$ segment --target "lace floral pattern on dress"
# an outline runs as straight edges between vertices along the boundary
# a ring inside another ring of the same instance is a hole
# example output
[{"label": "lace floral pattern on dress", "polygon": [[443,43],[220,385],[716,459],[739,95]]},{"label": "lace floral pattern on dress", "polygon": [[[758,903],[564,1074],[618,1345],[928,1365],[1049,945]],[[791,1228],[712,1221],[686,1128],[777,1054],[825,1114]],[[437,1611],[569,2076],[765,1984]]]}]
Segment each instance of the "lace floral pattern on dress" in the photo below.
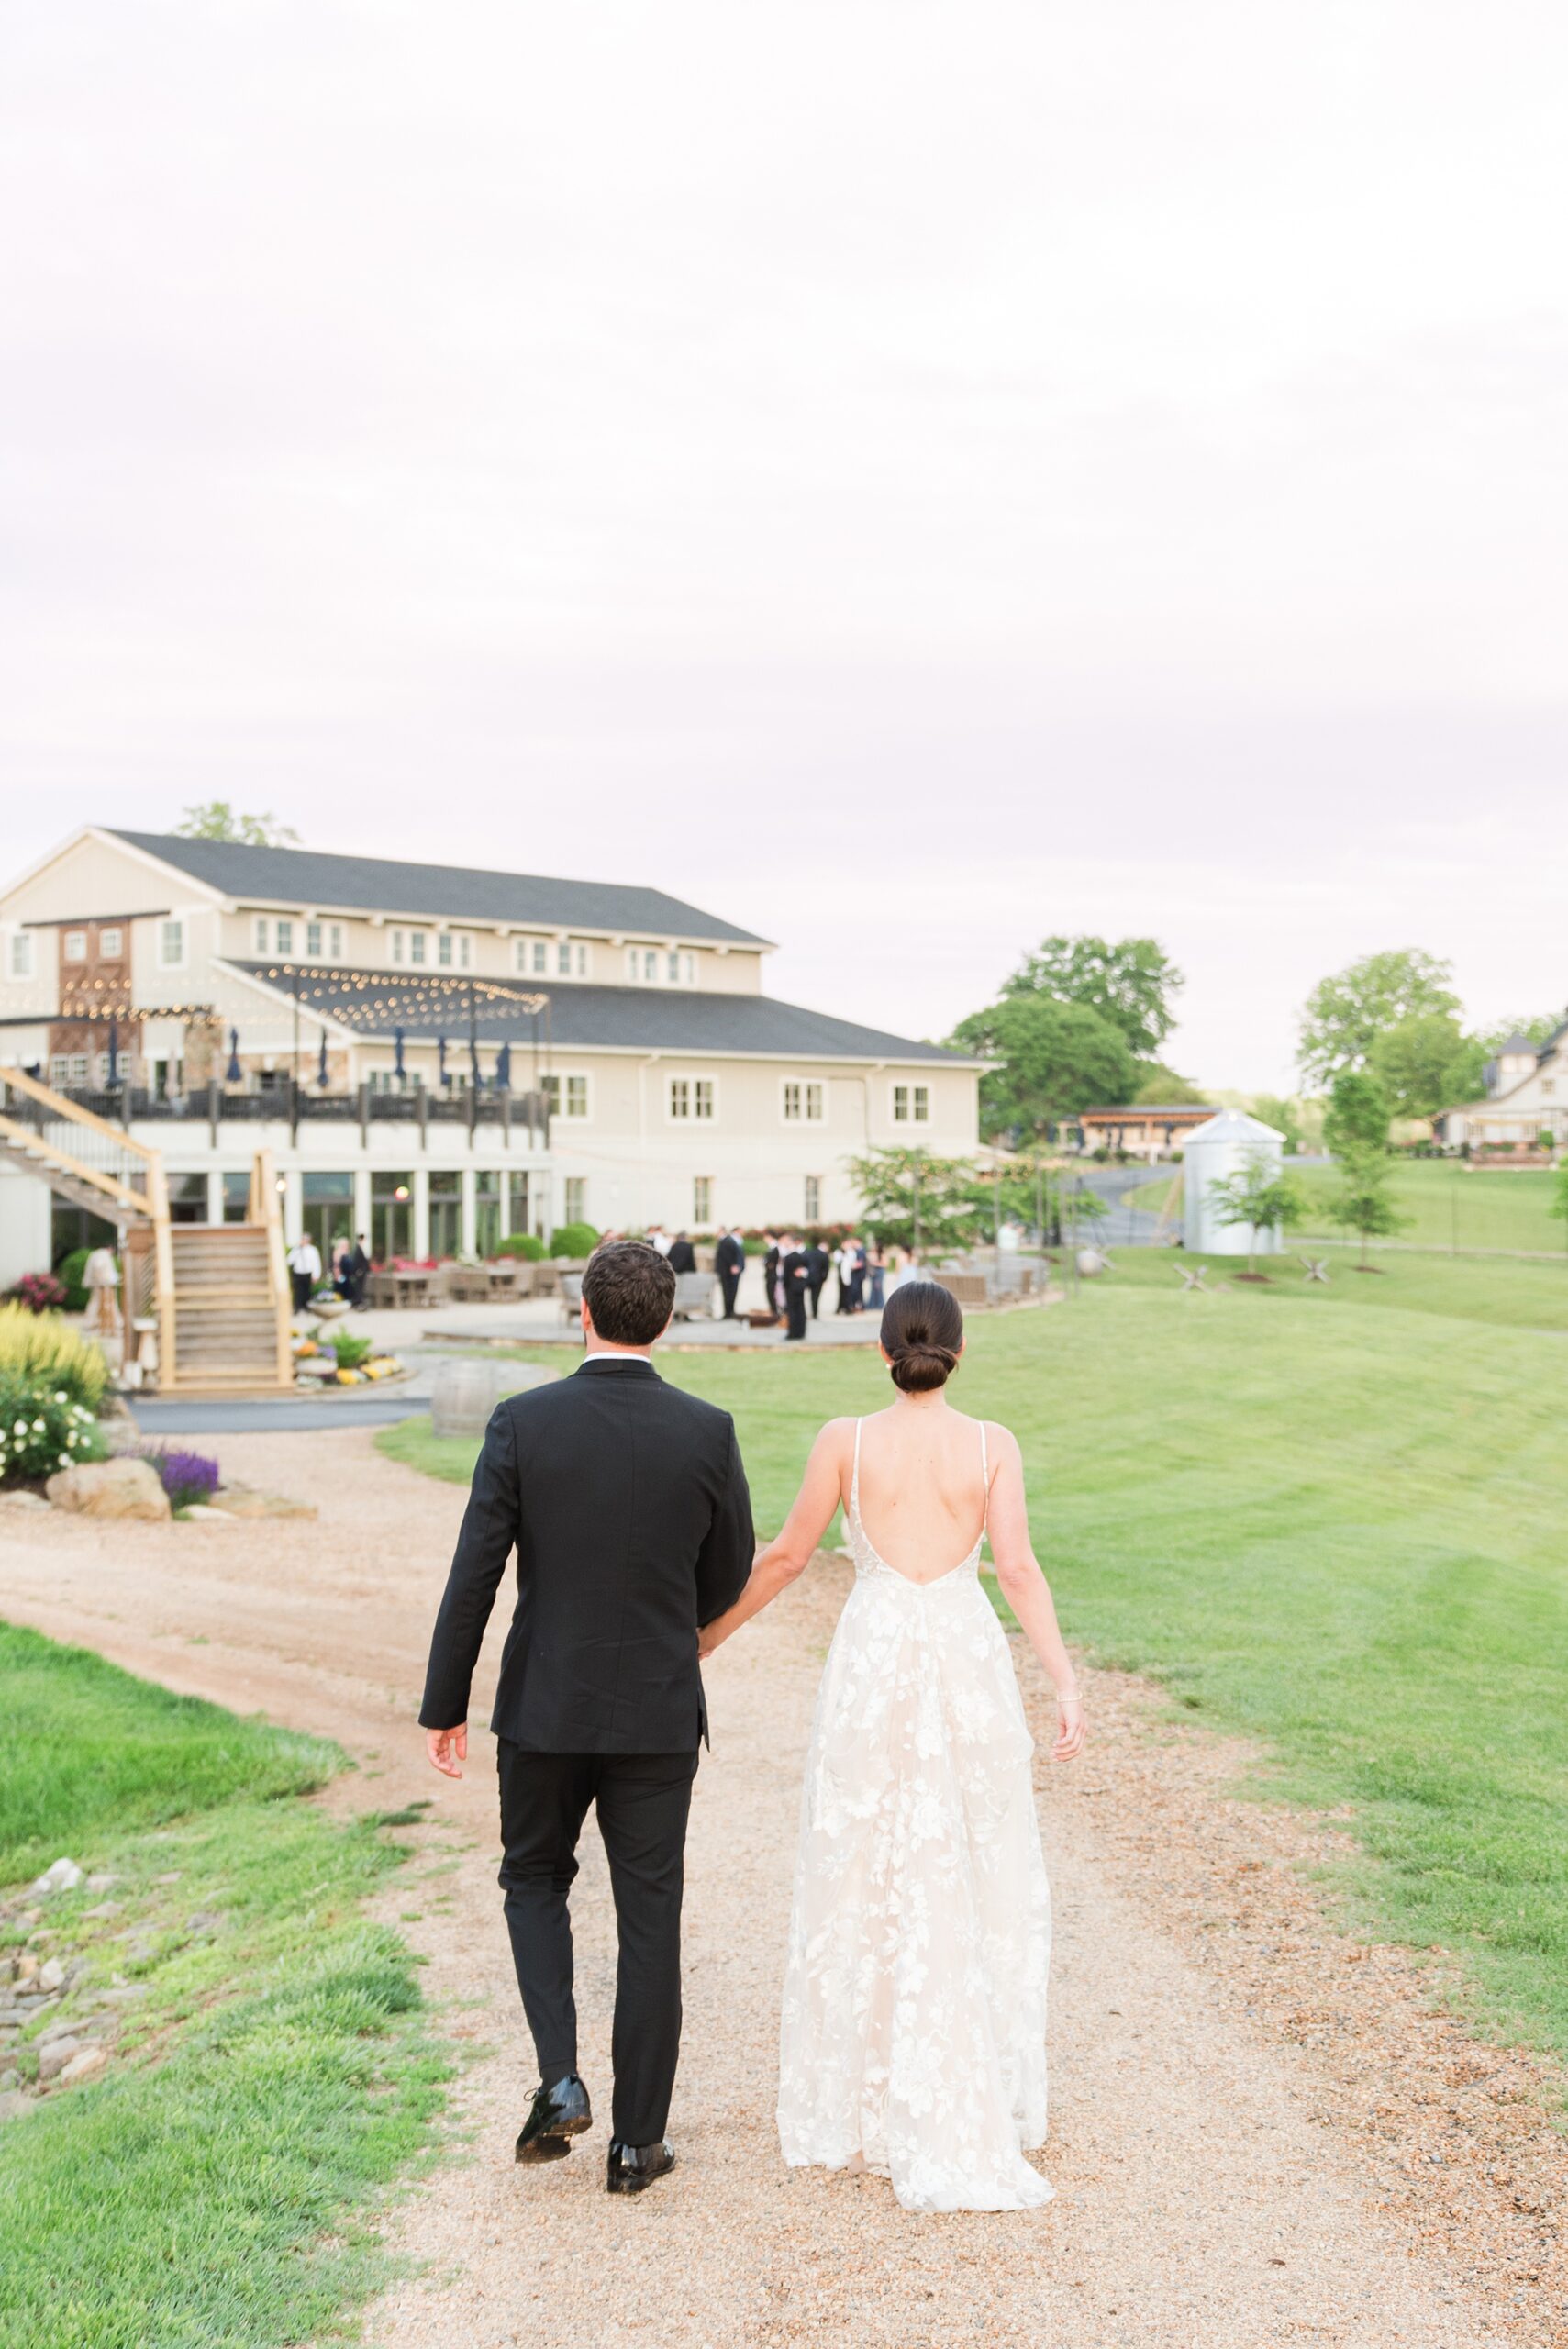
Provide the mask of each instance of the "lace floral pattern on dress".
[{"label": "lace floral pattern on dress", "polygon": [[778,2124],[787,2164],[872,2168],[889,2176],[900,2204],[916,2210],[1008,2210],[1042,2205],[1053,2189],[1021,2156],[1046,2137],[1045,2027],[1051,1907],[1031,1785],[1032,1748],[1006,1637],[977,1576],[983,1534],[962,1564],[934,1582],[917,1585],[885,1564],[865,1535],[859,1506],[861,1429],[857,1423],[849,1521],[857,1576],[827,1658],[808,1751],[784,2000]]}]

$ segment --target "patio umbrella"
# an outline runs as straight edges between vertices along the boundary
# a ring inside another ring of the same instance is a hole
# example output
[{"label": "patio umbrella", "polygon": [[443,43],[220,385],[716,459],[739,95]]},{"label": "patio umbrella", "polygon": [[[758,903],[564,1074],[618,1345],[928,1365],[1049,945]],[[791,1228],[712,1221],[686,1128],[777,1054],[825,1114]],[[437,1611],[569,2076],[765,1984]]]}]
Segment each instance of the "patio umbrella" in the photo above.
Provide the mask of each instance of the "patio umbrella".
[{"label": "patio umbrella", "polygon": [[326,1089],[328,1083],[328,1042],[326,1030],[321,1030],[318,1057],[317,1082],[319,1088]]},{"label": "patio umbrella", "polygon": [[401,1082],[406,1076],[404,1052],[405,1031],[403,1027],[399,1026],[395,1029],[395,1074]]},{"label": "patio umbrella", "polygon": [[476,1040],[471,1032],[470,1041],[471,1075],[473,1088],[477,1093],[482,1087],[482,1080]]},{"label": "patio umbrella", "polygon": [[107,1082],[111,1087],[117,1082],[118,1069],[117,1022],[115,1015],[111,1014],[109,1023],[107,1063]]},{"label": "patio umbrella", "polygon": [[509,1042],[503,1042],[497,1056],[495,1079],[497,1088],[509,1091],[511,1084],[511,1053]]},{"label": "patio umbrella", "polygon": [[234,1085],[242,1082],[242,1073],[238,1056],[239,1038],[237,1027],[230,1027],[230,1055],[225,1081]]},{"label": "patio umbrella", "polygon": [[438,1064],[439,1083],[444,1086],[450,1085],[451,1080],[446,1067],[447,1041],[443,1034],[438,1038]]}]

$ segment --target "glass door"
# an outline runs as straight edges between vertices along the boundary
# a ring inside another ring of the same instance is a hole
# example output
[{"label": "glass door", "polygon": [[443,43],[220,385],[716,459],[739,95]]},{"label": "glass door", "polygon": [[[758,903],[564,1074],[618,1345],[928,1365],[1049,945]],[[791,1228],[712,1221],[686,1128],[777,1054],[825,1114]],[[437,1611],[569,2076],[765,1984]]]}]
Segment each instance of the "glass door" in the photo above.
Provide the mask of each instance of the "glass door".
[{"label": "glass door", "polygon": [[429,1252],[438,1261],[455,1258],[461,1251],[462,1195],[462,1174],[458,1171],[432,1171],[429,1176]]}]

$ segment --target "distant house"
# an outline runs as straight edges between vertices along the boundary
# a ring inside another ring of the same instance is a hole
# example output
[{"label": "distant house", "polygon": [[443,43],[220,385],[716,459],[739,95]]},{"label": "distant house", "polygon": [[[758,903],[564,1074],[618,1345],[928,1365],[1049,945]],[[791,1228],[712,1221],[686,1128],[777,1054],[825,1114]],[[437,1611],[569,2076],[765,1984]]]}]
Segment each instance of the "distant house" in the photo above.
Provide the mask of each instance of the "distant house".
[{"label": "distant house", "polygon": [[1433,1121],[1434,1135],[1444,1147],[1504,1155],[1539,1150],[1544,1145],[1559,1151],[1568,1142],[1568,1020],[1564,1020],[1540,1047],[1518,1032],[1507,1039],[1484,1068],[1485,1098],[1442,1111]]},{"label": "distant house", "polygon": [[1171,1152],[1186,1134],[1213,1119],[1218,1113],[1214,1105],[1135,1105],[1127,1107],[1085,1110],[1078,1120],[1084,1135],[1083,1147],[1087,1152],[1101,1148],[1154,1161]]}]

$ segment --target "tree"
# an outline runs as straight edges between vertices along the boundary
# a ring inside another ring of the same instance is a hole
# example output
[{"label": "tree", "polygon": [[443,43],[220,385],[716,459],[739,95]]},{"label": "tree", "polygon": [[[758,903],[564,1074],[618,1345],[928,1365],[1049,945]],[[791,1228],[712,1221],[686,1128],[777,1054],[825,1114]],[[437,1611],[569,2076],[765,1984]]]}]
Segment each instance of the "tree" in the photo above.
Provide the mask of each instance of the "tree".
[{"label": "tree", "polygon": [[186,807],[175,830],[176,836],[259,845],[299,845],[299,835],[291,828],[279,824],[270,812],[259,815],[237,812],[231,802],[216,800]]},{"label": "tree", "polygon": [[1388,1237],[1411,1219],[1396,1207],[1389,1192],[1390,1165],[1385,1148],[1375,1150],[1357,1148],[1343,1159],[1339,1171],[1339,1188],[1327,1203],[1326,1211],[1331,1221],[1360,1235],[1362,1245],[1360,1267],[1367,1270],[1368,1246],[1372,1239]]},{"label": "tree", "polygon": [[1548,1211],[1552,1217],[1563,1219],[1565,1246],[1568,1246],[1568,1161],[1564,1161],[1558,1168],[1551,1196],[1549,1202]]},{"label": "tree", "polygon": [[1299,1154],[1304,1148],[1305,1134],[1297,1104],[1288,1097],[1260,1095],[1252,1098],[1251,1112],[1259,1120],[1282,1133],[1285,1154]]},{"label": "tree", "polygon": [[1386,1152],[1390,1109],[1387,1097],[1376,1078],[1363,1072],[1345,1070],[1335,1078],[1324,1123],[1324,1138],[1329,1151],[1337,1156]]},{"label": "tree", "polygon": [[1041,1136],[1050,1123],[1095,1106],[1112,1106],[1125,1101],[1135,1079],[1134,1058],[1120,1031],[1088,1007],[1044,996],[1012,996],[961,1022],[951,1040],[956,1046],[1003,1063],[982,1079],[981,1120],[986,1135]]},{"label": "tree", "polygon": [[1120,1032],[1133,1056],[1152,1060],[1176,1022],[1171,998],[1184,985],[1184,978],[1152,938],[1127,938],[1113,944],[1097,937],[1053,935],[1045,939],[1004,985],[1006,997],[1043,997],[1086,1008]]},{"label": "tree", "polygon": [[884,1241],[926,1251],[971,1246],[989,1231],[993,1215],[984,1174],[973,1160],[939,1158],[917,1148],[874,1149],[847,1162],[862,1202],[864,1219]]},{"label": "tree", "polygon": [[1370,955],[1320,982],[1307,999],[1300,1028],[1298,1060],[1305,1074],[1313,1081],[1327,1082],[1340,1071],[1364,1068],[1378,1037],[1407,1019],[1426,1014],[1452,1017],[1461,1008],[1449,985],[1451,966],[1418,950],[1406,949]]},{"label": "tree", "polygon": [[1138,1077],[1131,1097],[1133,1106],[1201,1107],[1206,1105],[1207,1097],[1190,1081],[1158,1061],[1146,1061],[1139,1063]]},{"label": "tree", "polygon": [[1367,1055],[1367,1068],[1384,1088],[1395,1115],[1416,1119],[1430,1117],[1469,1096],[1448,1090],[1451,1074],[1464,1073],[1465,1038],[1456,1019],[1447,1013],[1425,1012],[1406,1017],[1375,1037]]},{"label": "tree", "polygon": [[1232,1175],[1218,1179],[1209,1186],[1208,1197],[1220,1223],[1228,1227],[1245,1225],[1249,1232],[1248,1277],[1253,1277],[1258,1233],[1277,1228],[1301,1214],[1305,1200],[1296,1177],[1276,1171],[1269,1152],[1260,1149],[1250,1152],[1245,1165]]}]

